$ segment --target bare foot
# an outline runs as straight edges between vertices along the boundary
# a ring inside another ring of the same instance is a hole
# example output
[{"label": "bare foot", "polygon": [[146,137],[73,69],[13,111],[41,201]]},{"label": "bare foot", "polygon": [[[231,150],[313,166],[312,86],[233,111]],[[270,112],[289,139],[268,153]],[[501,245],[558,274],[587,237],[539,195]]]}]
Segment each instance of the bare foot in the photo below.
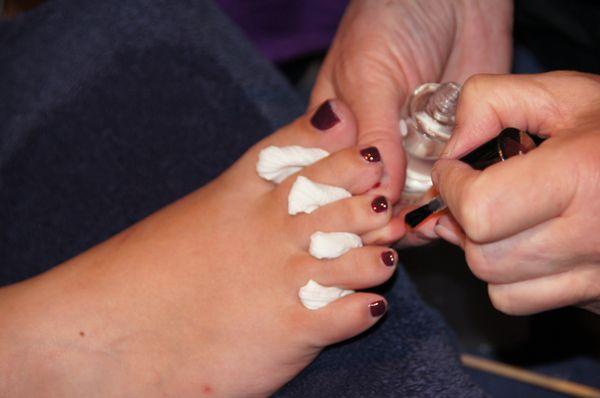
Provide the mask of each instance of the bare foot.
[{"label": "bare foot", "polygon": [[[353,250],[334,260],[317,260],[308,254],[309,236],[316,231],[344,231],[362,234],[385,225],[390,217],[390,209],[377,213],[373,208],[374,195],[364,194],[381,179],[382,165],[376,159],[366,160],[355,145],[355,127],[353,117],[342,103],[331,102],[339,122],[322,108],[318,130],[304,116],[256,145],[217,180],[151,216],[100,245],[42,275],[0,290],[0,391],[1,397],[24,396],[131,397],[264,396],[272,393],[306,367],[325,346],[359,334],[379,320],[386,307],[382,297],[369,293],[354,293],[315,311],[304,308],[298,297],[298,289],[312,279],[325,286],[361,289],[377,285],[391,277],[398,256],[385,247],[367,246]],[[287,199],[295,174],[277,186],[260,179],[254,171],[259,151],[269,145],[294,145],[326,148],[332,155],[299,172],[314,181],[343,187],[357,196],[323,206],[311,214],[287,215]]]}]

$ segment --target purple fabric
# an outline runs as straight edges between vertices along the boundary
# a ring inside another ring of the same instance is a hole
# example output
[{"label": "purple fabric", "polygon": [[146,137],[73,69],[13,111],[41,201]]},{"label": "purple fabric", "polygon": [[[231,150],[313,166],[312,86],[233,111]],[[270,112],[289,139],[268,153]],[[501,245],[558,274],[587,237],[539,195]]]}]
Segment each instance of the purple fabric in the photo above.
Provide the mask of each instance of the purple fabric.
[{"label": "purple fabric", "polygon": [[322,51],[327,49],[332,40],[348,0],[217,0],[217,2],[236,24],[239,25],[256,47],[269,59],[276,62],[286,61],[305,55]]}]

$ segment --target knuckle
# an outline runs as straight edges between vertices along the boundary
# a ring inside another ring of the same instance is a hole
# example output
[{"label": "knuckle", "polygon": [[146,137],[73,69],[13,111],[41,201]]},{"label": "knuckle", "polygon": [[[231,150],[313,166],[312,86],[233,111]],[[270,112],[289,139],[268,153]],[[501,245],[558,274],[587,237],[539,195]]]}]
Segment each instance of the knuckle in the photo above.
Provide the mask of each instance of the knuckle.
[{"label": "knuckle", "polygon": [[588,88],[593,89],[593,88],[597,89],[600,83],[600,79],[597,75],[567,70],[559,70],[557,71],[551,71],[539,76],[539,79],[550,84],[550,80],[554,81],[561,80],[570,86],[577,88],[587,89]]},{"label": "knuckle", "polygon": [[480,193],[475,183],[466,187],[460,201],[458,212],[458,217],[463,228],[467,236],[473,241],[478,242],[485,240],[489,234],[489,230],[488,225],[490,225],[488,206],[488,201],[486,197]]},{"label": "knuckle", "polygon": [[482,249],[479,245],[467,243],[465,247],[465,256],[467,263],[475,276],[487,282],[494,282],[499,280],[497,269],[494,262],[490,261]]},{"label": "knuckle", "polygon": [[511,297],[509,289],[502,288],[501,289],[494,285],[488,285],[488,295],[492,304],[495,309],[508,315],[517,315],[519,314],[517,306],[516,306],[513,298]]},{"label": "knuckle", "polygon": [[481,93],[486,93],[486,87],[490,82],[494,78],[490,75],[486,74],[477,74],[468,78],[464,84],[460,94],[461,99],[465,99],[467,101],[472,100],[476,100],[481,97]]},{"label": "knuckle", "polygon": [[600,300],[600,283],[597,278],[590,278],[585,266],[580,269],[573,269],[571,272],[571,279],[565,286],[569,286],[575,296],[572,304],[582,303]]}]

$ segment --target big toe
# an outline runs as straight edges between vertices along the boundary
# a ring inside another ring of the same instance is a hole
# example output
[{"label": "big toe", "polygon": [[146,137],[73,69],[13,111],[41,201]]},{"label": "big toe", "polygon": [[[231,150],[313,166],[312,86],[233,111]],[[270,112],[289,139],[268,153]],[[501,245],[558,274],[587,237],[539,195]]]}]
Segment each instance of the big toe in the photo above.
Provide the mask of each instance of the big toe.
[{"label": "big toe", "polygon": [[280,147],[284,146],[297,145],[305,147],[317,147],[332,153],[356,144],[357,130],[355,118],[347,106],[339,100],[331,99],[324,102],[315,109],[310,110],[290,124],[283,127],[256,145],[259,150],[271,145]]},{"label": "big toe", "polygon": [[[278,167],[274,172],[281,173],[281,166],[278,162],[289,163],[290,168],[300,168],[309,164],[314,160],[306,162],[305,157],[317,156],[321,158],[356,144],[357,138],[357,130],[355,118],[347,106],[339,100],[333,99],[326,101],[317,108],[301,116],[293,122],[283,127],[251,148],[234,166],[235,173],[228,173],[238,179],[236,186],[240,181],[253,182],[247,185],[256,193],[256,183],[260,180],[257,175],[257,168],[261,163],[260,159],[264,158],[267,163],[276,162]],[[276,154],[285,156],[285,159],[277,160],[268,157],[266,152],[261,152],[268,148]],[[267,191],[272,188],[272,184],[262,179],[262,190]],[[262,177],[273,182],[281,182],[271,176],[264,175],[259,172]],[[307,154],[303,151],[293,147],[311,148],[311,153]],[[290,150],[302,159],[290,159]]]}]

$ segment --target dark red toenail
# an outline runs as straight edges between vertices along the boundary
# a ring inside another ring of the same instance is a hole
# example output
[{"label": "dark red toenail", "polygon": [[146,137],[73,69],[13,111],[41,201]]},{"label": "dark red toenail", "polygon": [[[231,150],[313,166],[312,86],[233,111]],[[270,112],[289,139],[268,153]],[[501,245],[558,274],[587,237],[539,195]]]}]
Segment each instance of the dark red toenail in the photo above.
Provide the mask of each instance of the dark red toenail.
[{"label": "dark red toenail", "polygon": [[328,130],[340,121],[340,120],[334,112],[329,99],[320,106],[310,120],[311,124],[316,128],[320,130]]},{"label": "dark red toenail", "polygon": [[394,252],[390,250],[390,251],[383,252],[381,255],[381,258],[383,262],[386,266],[394,266],[395,264],[395,256]]},{"label": "dark red toenail", "polygon": [[388,208],[388,204],[387,200],[384,196],[380,196],[376,198],[371,202],[371,209],[377,213],[385,212]]},{"label": "dark red toenail", "polygon": [[360,153],[363,158],[369,162],[377,162],[381,161],[380,153],[379,152],[377,148],[372,146],[361,150]]},{"label": "dark red toenail", "polygon": [[370,312],[373,317],[378,317],[383,315],[386,311],[386,304],[383,300],[379,300],[369,304],[369,308]]}]

